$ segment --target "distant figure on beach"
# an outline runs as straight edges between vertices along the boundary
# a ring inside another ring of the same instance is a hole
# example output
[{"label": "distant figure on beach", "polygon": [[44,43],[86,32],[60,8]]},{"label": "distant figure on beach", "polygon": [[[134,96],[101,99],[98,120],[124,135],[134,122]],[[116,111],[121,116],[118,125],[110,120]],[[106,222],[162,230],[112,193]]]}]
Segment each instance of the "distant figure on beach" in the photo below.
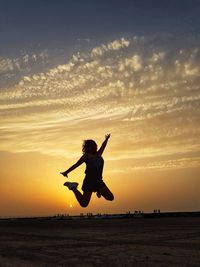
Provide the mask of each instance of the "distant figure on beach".
[{"label": "distant figure on beach", "polygon": [[72,190],[75,196],[79,203],[83,207],[87,207],[90,201],[93,192],[96,192],[97,198],[103,196],[105,199],[111,201],[115,199],[112,193],[103,181],[103,177],[102,176],[104,161],[102,157],[103,152],[107,144],[109,137],[110,139],[110,134],[107,134],[100,148],[97,151],[97,145],[95,141],[90,139],[84,141],[82,148],[83,154],[81,158],[73,165],[67,170],[60,173],[67,178],[69,173],[85,162],[86,165],[85,176],[82,187],[83,195],[77,188],[79,183],[73,182],[66,182],[63,184],[71,190]]}]

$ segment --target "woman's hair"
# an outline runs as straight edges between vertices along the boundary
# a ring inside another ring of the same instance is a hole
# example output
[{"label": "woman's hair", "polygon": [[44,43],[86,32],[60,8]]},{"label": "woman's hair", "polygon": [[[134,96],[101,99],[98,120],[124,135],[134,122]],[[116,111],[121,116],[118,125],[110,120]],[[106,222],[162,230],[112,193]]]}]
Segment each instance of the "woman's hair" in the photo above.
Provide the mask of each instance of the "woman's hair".
[{"label": "woman's hair", "polygon": [[93,146],[94,150],[95,153],[97,150],[97,145],[95,141],[90,139],[87,140],[85,140],[83,141],[82,150],[83,153],[90,153],[91,151],[90,152],[91,144]]}]

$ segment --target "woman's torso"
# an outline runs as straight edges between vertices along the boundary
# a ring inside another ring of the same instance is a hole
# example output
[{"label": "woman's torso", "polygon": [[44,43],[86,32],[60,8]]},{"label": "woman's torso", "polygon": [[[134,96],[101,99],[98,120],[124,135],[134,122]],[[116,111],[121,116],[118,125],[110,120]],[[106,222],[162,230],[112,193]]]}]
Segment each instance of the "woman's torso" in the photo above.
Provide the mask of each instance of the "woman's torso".
[{"label": "woman's torso", "polygon": [[85,164],[86,162],[86,168],[85,173],[88,178],[90,177],[94,179],[102,179],[103,168],[104,162],[103,158],[98,154],[92,155],[87,154],[86,157]]}]

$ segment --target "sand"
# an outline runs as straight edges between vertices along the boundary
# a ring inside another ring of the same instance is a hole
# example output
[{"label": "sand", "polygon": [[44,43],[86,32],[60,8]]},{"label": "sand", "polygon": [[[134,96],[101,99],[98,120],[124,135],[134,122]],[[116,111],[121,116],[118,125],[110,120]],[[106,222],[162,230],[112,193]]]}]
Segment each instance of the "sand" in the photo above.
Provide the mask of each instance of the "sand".
[{"label": "sand", "polygon": [[200,266],[200,217],[188,218],[142,218],[120,219],[101,219],[95,220],[91,219],[77,220],[34,220],[28,219],[7,221],[9,220],[0,220],[0,266],[4,267],[17,266],[70,266],[107,266],[111,267],[126,266],[183,266]]}]

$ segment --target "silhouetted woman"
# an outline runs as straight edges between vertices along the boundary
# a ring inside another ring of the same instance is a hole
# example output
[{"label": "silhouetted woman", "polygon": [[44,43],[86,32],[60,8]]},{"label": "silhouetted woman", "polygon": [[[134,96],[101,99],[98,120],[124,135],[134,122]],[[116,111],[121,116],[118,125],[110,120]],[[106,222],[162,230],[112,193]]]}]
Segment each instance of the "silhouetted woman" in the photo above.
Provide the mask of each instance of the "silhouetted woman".
[{"label": "silhouetted woman", "polygon": [[112,193],[103,181],[102,175],[103,169],[104,161],[102,157],[102,154],[107,144],[109,137],[110,139],[110,134],[107,134],[104,141],[99,149],[97,151],[97,143],[93,140],[85,140],[82,147],[83,155],[78,161],[67,170],[60,173],[67,178],[69,173],[85,162],[86,165],[85,176],[82,187],[83,195],[77,188],[79,183],[73,182],[65,182],[63,186],[67,186],[71,190],[72,190],[77,199],[79,203],[82,207],[87,207],[90,201],[93,192],[97,192],[97,196],[99,197],[103,196],[107,200],[111,201],[115,199]]}]

